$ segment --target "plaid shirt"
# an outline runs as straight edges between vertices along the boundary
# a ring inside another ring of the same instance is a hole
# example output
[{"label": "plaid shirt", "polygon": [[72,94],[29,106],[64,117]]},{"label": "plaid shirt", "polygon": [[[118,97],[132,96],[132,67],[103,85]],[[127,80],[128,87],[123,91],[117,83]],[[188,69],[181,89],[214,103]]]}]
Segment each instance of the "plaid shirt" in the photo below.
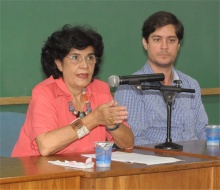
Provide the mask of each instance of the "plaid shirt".
[{"label": "plaid shirt", "polygon": [[[128,111],[128,117],[127,122],[131,127],[135,137],[135,145],[151,144],[156,143],[162,143],[166,141],[167,135],[167,105],[162,92],[158,90],[137,90],[135,86],[131,85],[120,85],[116,91],[114,95],[115,100],[121,105],[126,106]],[[201,139],[206,139],[205,126],[208,122],[208,118],[202,103],[201,97],[200,86],[196,80],[173,68],[174,80],[182,80],[181,88],[195,89],[195,93],[184,93],[186,92],[177,93],[175,98],[172,104],[171,117],[171,137],[173,142],[182,141]],[[152,74],[153,71],[147,62],[140,70],[134,73],[135,75],[142,74]],[[160,82],[151,82],[150,85],[160,85]],[[150,83],[144,83],[147,85]],[[175,86],[175,83],[171,84]]]}]

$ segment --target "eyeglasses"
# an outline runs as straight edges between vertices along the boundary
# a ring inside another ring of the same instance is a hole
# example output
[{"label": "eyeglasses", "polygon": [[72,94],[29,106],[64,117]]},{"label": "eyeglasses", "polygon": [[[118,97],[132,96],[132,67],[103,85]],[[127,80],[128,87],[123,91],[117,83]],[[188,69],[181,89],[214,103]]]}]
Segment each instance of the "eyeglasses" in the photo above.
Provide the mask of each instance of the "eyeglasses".
[{"label": "eyeglasses", "polygon": [[74,64],[76,64],[81,63],[84,59],[87,63],[88,64],[92,64],[96,63],[97,59],[97,57],[93,54],[85,56],[85,57],[78,54],[73,55],[67,56],[67,57],[71,59]]}]

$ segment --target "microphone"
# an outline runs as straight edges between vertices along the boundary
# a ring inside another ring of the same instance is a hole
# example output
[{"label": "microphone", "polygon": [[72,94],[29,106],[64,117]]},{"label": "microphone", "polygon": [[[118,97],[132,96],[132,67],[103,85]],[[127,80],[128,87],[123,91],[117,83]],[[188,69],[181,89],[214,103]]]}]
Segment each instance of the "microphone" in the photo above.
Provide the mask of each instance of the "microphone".
[{"label": "microphone", "polygon": [[158,73],[156,74],[150,74],[136,75],[120,76],[113,75],[109,77],[108,82],[108,84],[112,87],[116,87],[121,84],[124,84],[135,85],[139,84],[143,82],[148,82],[163,81],[165,77],[163,73]]}]

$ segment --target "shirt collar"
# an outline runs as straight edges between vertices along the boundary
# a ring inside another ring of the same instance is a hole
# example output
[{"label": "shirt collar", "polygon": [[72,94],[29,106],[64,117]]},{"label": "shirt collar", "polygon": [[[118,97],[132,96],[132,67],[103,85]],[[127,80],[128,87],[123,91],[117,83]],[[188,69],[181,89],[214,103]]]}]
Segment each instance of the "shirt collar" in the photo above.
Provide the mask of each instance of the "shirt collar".
[{"label": "shirt collar", "polygon": [[57,79],[55,79],[55,81],[58,87],[57,90],[57,95],[60,96],[66,96],[69,102],[70,101],[72,100],[72,97],[67,87],[67,86],[63,80],[63,78],[61,77]]},{"label": "shirt collar", "polygon": [[[154,72],[151,67],[149,63],[148,62],[142,67],[144,68],[142,68],[145,74],[153,74]],[[174,67],[172,67],[173,78],[173,82],[175,80],[179,80],[179,76]]]},{"label": "shirt collar", "polygon": [[175,80],[179,80],[179,75],[178,74],[174,68],[174,66],[172,70],[173,76],[173,82]]},{"label": "shirt collar", "polygon": [[[62,96],[67,96],[67,97],[69,101],[72,100],[72,97],[67,86],[63,80],[63,78],[61,77],[57,79],[55,79],[55,81],[58,87],[57,95]],[[90,89],[91,82],[86,88],[86,92],[88,97],[90,97],[92,93]]]}]

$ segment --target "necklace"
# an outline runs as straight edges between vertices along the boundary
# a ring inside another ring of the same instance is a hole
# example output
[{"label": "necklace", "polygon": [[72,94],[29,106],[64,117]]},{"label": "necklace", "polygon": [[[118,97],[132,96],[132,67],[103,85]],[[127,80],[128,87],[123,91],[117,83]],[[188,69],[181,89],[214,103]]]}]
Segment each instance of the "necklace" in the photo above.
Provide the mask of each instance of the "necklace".
[{"label": "necklace", "polygon": [[74,109],[72,102],[73,101],[69,101],[68,103],[69,107],[69,111],[78,118],[82,118],[87,115],[92,111],[90,103],[88,97],[86,93],[86,88],[84,88],[82,92],[83,97],[85,101],[86,109],[86,111],[85,112],[81,112]]}]

